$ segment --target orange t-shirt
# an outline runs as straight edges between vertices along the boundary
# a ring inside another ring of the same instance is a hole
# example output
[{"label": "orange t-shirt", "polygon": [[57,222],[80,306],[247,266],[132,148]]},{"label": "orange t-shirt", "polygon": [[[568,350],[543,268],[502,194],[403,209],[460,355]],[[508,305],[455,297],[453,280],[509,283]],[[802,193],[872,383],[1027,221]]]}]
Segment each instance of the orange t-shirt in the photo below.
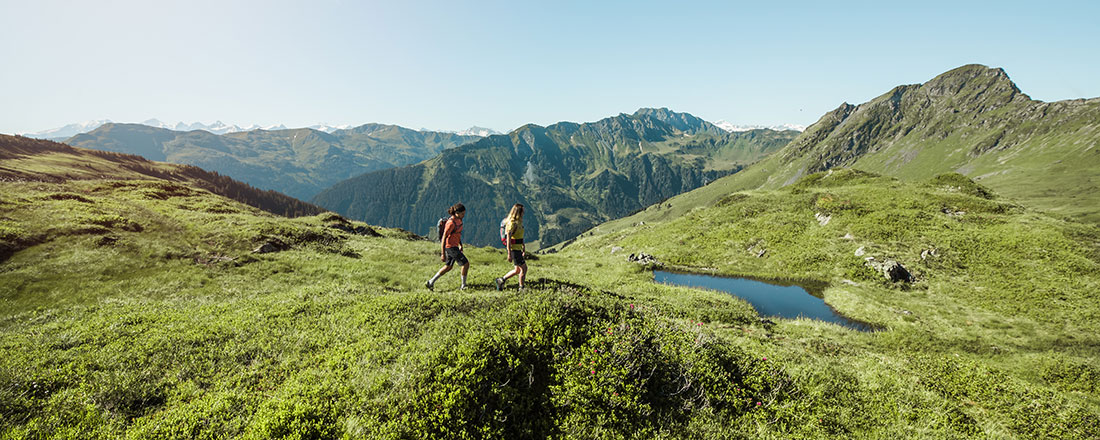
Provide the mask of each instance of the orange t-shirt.
[{"label": "orange t-shirt", "polygon": [[447,222],[444,228],[444,233],[443,235],[446,239],[444,243],[444,248],[459,247],[461,240],[461,235],[463,228],[462,220],[452,216]]}]

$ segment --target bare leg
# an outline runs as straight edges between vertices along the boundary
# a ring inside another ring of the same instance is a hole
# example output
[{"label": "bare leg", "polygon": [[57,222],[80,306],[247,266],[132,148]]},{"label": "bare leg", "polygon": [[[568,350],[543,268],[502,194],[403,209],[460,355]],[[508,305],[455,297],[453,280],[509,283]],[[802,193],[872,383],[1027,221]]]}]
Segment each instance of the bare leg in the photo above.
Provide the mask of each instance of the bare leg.
[{"label": "bare leg", "polygon": [[519,274],[521,270],[519,266],[515,266],[513,270],[509,272],[501,279],[506,280],[514,276]]},{"label": "bare leg", "polygon": [[524,265],[515,267],[518,272],[519,270],[519,285],[522,289],[525,285],[525,279],[527,271],[527,266],[525,263]]},{"label": "bare leg", "polygon": [[434,283],[444,274],[451,270],[452,266],[443,266],[432,278],[425,283],[425,286],[431,291],[434,287]]}]

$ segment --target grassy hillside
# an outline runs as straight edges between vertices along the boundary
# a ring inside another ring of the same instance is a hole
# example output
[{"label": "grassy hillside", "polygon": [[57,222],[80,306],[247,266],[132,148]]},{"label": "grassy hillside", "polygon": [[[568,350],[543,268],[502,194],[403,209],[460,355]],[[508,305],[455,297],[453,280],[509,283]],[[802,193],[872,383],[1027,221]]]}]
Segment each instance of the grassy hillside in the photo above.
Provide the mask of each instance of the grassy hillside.
[{"label": "grassy hillside", "polygon": [[627,215],[644,207],[698,187],[721,176],[732,173],[778,149],[794,138],[796,133],[759,130],[730,134],[692,115],[661,109],[642,109],[631,115],[623,114],[595,122],[580,124],[563,122],[546,127],[527,125],[507,135],[496,135],[446,152],[435,158],[413,166],[378,171],[341,182],[318,195],[313,202],[328,209],[370,223],[403,228],[427,234],[450,205],[460,201],[470,210],[464,239],[471,243],[485,245],[498,242],[499,221],[515,202],[528,206],[524,233],[531,249],[564,241],[604,221]]},{"label": "grassy hillside", "polygon": [[261,190],[228,177],[193,166],[153,162],[137,156],[77,148],[49,141],[13,136],[0,135],[0,181],[31,181],[62,182],[71,180],[110,179],[144,180],[153,179],[176,183],[181,183],[206,190],[272,213],[287,216],[314,215],[324,211],[320,208],[277,192]]},{"label": "grassy hillside", "polygon": [[1100,224],[1100,99],[1062,101],[1049,103],[1033,100],[1019,90],[1003,70],[971,65],[949,71],[923,84],[902,86],[858,106],[845,103],[825,116],[780,151],[729,178],[720,179],[707,188],[670,201],[672,212],[650,212],[600,227],[606,231],[641,222],[677,216],[697,206],[709,205],[731,192],[759,188],[772,189],[791,184],[802,176],[836,167],[849,167],[918,182],[942,173],[957,172],[967,176],[1013,200],[1057,214]]},{"label": "grassy hillside", "polygon": [[[949,175],[915,185],[853,171],[813,175],[783,190],[730,194],[718,206],[694,211],[683,219],[618,234],[582,238],[562,252],[532,259],[529,290],[496,292],[490,283],[509,268],[500,250],[469,247],[472,289],[457,291],[458,278],[450,273],[429,293],[421,284],[439,265],[437,245],[403,231],[365,226],[330,213],[287,220],[206,192],[160,181],[0,182],[0,239],[21,249],[0,265],[0,438],[476,438],[759,438],[913,437],[1090,438],[1100,431],[1097,298],[1100,232],[1093,226],[1055,219],[1004,200],[963,177]],[[884,330],[866,334],[815,321],[761,321],[747,304],[725,294],[653,284],[650,272],[622,257],[643,250],[665,262],[726,273],[807,278],[829,282],[824,299],[843,313],[875,323]],[[890,285],[852,254],[860,246],[876,257],[898,259],[918,276],[912,285]],[[751,245],[768,250],[759,258],[745,249]],[[253,253],[263,243],[278,252]],[[823,226],[814,214],[831,217]],[[936,256],[919,259],[931,247]]]},{"label": "grassy hillside", "polygon": [[311,129],[257,130],[219,135],[199,130],[182,132],[134,124],[112,124],[104,125],[91,132],[72,137],[65,142],[78,147],[140,155],[151,160],[193,165],[221,173],[262,188],[278,191],[306,201],[333,183],[367,172],[416,163],[435,156],[445,149],[481,139],[477,136],[465,136],[449,133],[416,131],[392,125],[370,124],[329,133]]},{"label": "grassy hillside", "polygon": [[[501,251],[471,248],[473,290],[456,291],[456,277],[443,278],[431,294],[420,285],[437,268],[436,245],[402,231],[350,224],[333,214],[293,219],[272,216],[203,191],[176,188],[167,198],[149,196],[165,186],[159,181],[84,181],[59,184],[32,182],[0,184],[1,237],[6,243],[35,242],[0,265],[0,419],[3,438],[54,437],[220,438],[225,436],[320,438],[351,436],[404,437],[605,437],[632,433],[645,437],[719,429],[732,419],[751,426],[772,414],[754,404],[787,399],[789,382],[780,368],[696,325],[703,320],[748,326],[755,321],[750,308],[723,296],[650,285],[639,269],[622,262],[588,262],[606,266],[605,280],[576,284],[588,267],[552,257],[532,263],[558,267],[533,276],[526,292],[490,290],[492,279],[510,269]],[[605,290],[625,277],[633,280],[631,290]],[[252,253],[262,243],[275,243],[282,252]]]},{"label": "grassy hillside", "polygon": [[[619,246],[618,255],[644,252],[669,265],[695,271],[766,278],[813,280],[828,283],[823,299],[846,316],[885,326],[885,330],[871,335],[844,335],[810,321],[781,321],[771,329],[764,345],[776,358],[787,362],[795,383],[808,387],[813,407],[835,405],[833,414],[853,418],[838,435],[857,432],[879,438],[895,433],[908,437],[1095,438],[1100,435],[1100,403],[1095,394],[1100,384],[1100,230],[1095,225],[1058,219],[1015,203],[956,173],[914,183],[852,170],[836,170],[809,175],[780,190],[729,193],[711,207],[699,208],[667,221],[652,221],[616,232],[579,238],[562,252],[566,255],[609,255]],[[914,283],[891,282],[865,260],[897,261],[915,276]],[[920,411],[935,405],[951,429],[930,428]],[[738,339],[740,330],[720,330],[721,336]]]}]

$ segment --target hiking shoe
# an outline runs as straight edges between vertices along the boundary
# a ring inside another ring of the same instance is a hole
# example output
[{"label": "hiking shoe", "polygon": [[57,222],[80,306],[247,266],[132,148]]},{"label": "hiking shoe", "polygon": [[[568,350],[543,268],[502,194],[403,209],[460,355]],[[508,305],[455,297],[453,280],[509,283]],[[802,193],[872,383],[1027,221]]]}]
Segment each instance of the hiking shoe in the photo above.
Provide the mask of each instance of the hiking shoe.
[{"label": "hiking shoe", "polygon": [[424,285],[429,291],[433,291],[434,286],[432,282],[429,280],[427,281],[426,281]]},{"label": "hiking shoe", "polygon": [[464,284],[462,284],[459,289],[460,290],[466,290],[467,286]]},{"label": "hiking shoe", "polygon": [[504,282],[503,278],[496,278],[495,280],[496,288],[498,291],[502,291]]}]

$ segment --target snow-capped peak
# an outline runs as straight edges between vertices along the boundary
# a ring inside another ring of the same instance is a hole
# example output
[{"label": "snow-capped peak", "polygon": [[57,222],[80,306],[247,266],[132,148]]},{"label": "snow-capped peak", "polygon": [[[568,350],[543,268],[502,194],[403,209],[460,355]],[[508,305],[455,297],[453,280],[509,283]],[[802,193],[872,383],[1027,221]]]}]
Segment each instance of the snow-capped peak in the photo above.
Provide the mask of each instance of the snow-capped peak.
[{"label": "snow-capped peak", "polygon": [[762,125],[736,125],[724,120],[720,120],[712,124],[728,132],[739,132],[760,129],[769,129],[777,131],[781,131],[792,130],[801,132],[805,130],[807,127],[803,125],[791,124],[785,124],[768,126]]},{"label": "snow-capped peak", "polygon": [[493,129],[482,127],[477,126],[473,126],[465,130],[457,132],[458,135],[487,137],[491,135],[503,134]]},{"label": "snow-capped peak", "polygon": [[[231,133],[259,130],[271,131],[288,129],[287,125],[281,124],[264,126],[256,124],[244,126],[227,124],[219,120],[209,124],[198,122],[184,123],[186,122],[167,123],[153,117],[140,123],[142,125],[176,131],[193,131],[200,130],[220,135]],[[20,133],[24,136],[36,138],[66,138],[92,131],[107,123],[113,123],[109,120],[98,120],[75,124],[70,124],[63,127],[32,133]],[[489,128],[475,126],[462,131],[445,131],[451,133],[485,137],[501,133]],[[339,130],[352,128],[352,125],[333,125],[325,123],[320,123],[307,128],[330,133]],[[439,131],[423,129],[420,131]]]},{"label": "snow-capped peak", "polygon": [[235,124],[231,125],[225,123],[219,120],[210,124],[206,124],[199,122],[194,122],[190,123],[180,122],[173,124],[164,123],[156,119],[150,119],[141,123],[144,125],[178,131],[190,131],[201,130],[220,135],[224,134],[257,130],[284,130],[288,128],[282,124],[263,126],[256,124],[252,124],[244,127]]},{"label": "snow-capped peak", "polygon": [[67,138],[81,133],[85,133],[94,130],[100,126],[112,122],[112,121],[106,119],[102,120],[96,120],[79,123],[69,124],[63,127],[56,128],[32,133],[20,133],[24,136],[33,138],[46,139]]},{"label": "snow-capped peak", "polygon": [[320,123],[315,125],[309,126],[308,128],[320,131],[327,133],[331,133],[335,131],[340,130],[348,129],[352,127],[351,125],[332,125],[325,123]]},{"label": "snow-capped peak", "polygon": [[449,130],[435,130],[427,128],[421,128],[417,131],[426,132],[431,132],[450,133],[465,136],[472,136],[487,137],[493,135],[504,134],[490,128],[475,126],[473,126],[467,129],[459,131]]}]

